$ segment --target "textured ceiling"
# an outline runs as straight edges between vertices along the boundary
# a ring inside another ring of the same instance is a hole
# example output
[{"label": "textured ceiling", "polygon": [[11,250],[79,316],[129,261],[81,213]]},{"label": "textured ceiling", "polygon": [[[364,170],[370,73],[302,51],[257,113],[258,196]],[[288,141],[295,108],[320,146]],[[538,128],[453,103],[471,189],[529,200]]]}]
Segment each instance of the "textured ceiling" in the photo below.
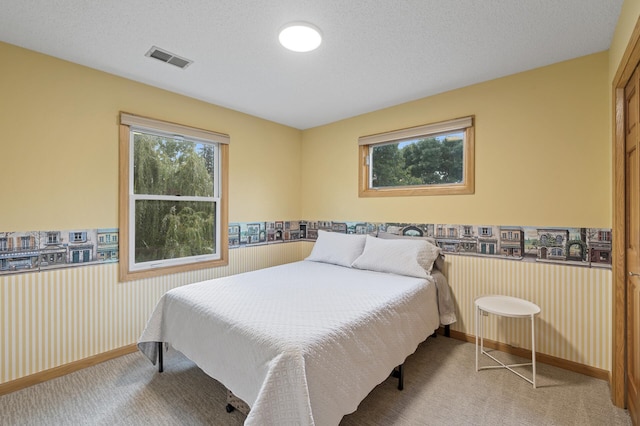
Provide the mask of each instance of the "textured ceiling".
[{"label": "textured ceiling", "polygon": [[[2,0],[0,7],[0,40],[9,43],[297,128],[305,129],[461,87],[608,49],[623,0],[228,0],[132,0],[126,1],[48,0]],[[278,44],[278,29],[291,21],[308,21],[320,28],[324,37],[320,49],[307,53],[292,53]],[[195,62],[184,70],[144,56],[154,45]]]}]

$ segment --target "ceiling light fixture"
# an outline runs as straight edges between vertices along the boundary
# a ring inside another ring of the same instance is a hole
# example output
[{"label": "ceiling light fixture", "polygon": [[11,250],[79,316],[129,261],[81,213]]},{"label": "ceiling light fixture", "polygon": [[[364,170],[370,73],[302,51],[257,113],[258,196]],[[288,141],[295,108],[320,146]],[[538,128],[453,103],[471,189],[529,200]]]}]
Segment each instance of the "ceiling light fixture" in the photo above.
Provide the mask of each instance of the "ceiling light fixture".
[{"label": "ceiling light fixture", "polygon": [[308,52],[314,50],[319,47],[322,41],[320,30],[313,25],[305,22],[295,22],[285,25],[281,30],[279,36],[280,43],[286,48],[295,52]]}]

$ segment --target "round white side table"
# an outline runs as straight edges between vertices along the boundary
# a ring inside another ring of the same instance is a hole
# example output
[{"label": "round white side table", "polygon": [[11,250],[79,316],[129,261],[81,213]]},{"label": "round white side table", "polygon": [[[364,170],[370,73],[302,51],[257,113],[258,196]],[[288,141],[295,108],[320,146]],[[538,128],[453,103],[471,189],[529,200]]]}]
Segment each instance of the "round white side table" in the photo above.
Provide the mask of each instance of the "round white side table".
[{"label": "round white side table", "polygon": [[[481,296],[475,299],[476,315],[476,371],[487,369],[505,368],[529,382],[536,388],[535,334],[535,325],[534,316],[540,313],[540,306],[526,300],[510,296],[496,295],[488,295],[486,296]],[[531,321],[531,335],[532,343],[531,345],[532,359],[531,363],[515,364],[506,365],[484,350],[483,335],[483,317],[488,314],[492,314],[505,317],[524,318],[529,318]],[[486,355],[500,365],[479,367],[478,361],[480,355]],[[528,378],[512,368],[532,365],[533,373],[532,379]]]}]

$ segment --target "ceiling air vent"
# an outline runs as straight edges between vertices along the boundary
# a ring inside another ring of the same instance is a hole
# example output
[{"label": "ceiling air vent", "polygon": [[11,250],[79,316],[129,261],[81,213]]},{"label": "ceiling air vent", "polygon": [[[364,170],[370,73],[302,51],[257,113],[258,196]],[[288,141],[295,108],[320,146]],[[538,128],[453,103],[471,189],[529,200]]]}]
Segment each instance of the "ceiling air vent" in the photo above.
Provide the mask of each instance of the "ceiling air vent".
[{"label": "ceiling air vent", "polygon": [[145,56],[157,59],[164,62],[168,63],[183,69],[190,65],[193,61],[180,57],[174,54],[154,46],[145,54]]}]

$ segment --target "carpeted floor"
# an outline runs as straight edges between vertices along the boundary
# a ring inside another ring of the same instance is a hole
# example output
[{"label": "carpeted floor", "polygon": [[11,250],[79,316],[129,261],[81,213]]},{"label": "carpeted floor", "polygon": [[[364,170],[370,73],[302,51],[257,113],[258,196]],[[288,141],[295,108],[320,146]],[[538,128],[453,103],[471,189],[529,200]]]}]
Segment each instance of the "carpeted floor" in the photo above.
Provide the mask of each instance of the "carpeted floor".
[{"label": "carpeted floor", "polygon": [[[342,418],[341,426],[366,425],[631,425],[627,411],[611,405],[608,384],[604,381],[538,363],[537,389],[507,370],[488,370],[475,373],[475,345],[440,336],[423,343],[405,363],[405,389],[397,391],[397,379],[389,378],[372,391],[355,412]],[[143,355],[135,353],[10,394],[0,397],[0,425],[241,425],[245,417],[237,411],[226,413],[226,394],[223,386],[207,376],[180,353],[171,350],[165,357],[165,372],[159,374]],[[507,354],[497,353],[503,360],[509,358]],[[530,375],[530,368],[524,367],[523,374]],[[482,365],[490,365],[491,361],[485,358]]]}]

